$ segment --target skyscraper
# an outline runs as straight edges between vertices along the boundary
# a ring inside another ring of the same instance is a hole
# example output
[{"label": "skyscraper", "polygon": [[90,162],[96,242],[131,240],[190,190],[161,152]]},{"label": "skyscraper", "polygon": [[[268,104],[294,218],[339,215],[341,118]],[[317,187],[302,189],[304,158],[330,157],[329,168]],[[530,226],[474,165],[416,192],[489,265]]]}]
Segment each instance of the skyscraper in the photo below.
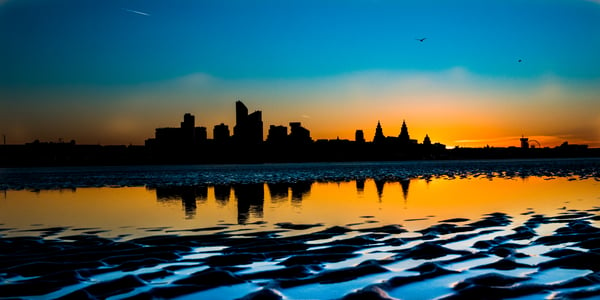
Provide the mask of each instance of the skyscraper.
[{"label": "skyscraper", "polygon": [[251,114],[248,114],[248,109],[239,99],[236,103],[236,124],[234,127],[234,132],[233,136],[236,143],[243,144],[260,144],[263,140],[263,132],[262,111],[256,111]]}]

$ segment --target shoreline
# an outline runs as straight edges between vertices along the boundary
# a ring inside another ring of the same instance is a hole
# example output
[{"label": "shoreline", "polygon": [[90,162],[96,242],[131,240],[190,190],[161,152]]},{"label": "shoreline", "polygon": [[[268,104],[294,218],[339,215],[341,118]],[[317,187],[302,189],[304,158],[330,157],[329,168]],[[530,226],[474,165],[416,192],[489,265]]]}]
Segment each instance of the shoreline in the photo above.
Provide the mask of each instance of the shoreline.
[{"label": "shoreline", "polygon": [[81,187],[112,187],[145,186],[153,187],[221,185],[236,184],[318,182],[360,180],[372,179],[376,180],[397,182],[409,179],[454,178],[474,177],[503,178],[525,178],[530,176],[563,177],[582,179],[592,178],[600,182],[600,158],[578,158],[574,159],[536,159],[486,160],[414,161],[299,163],[247,164],[217,165],[152,165],[130,166],[104,166],[0,168],[0,190],[21,189],[43,190],[48,189],[69,189]]},{"label": "shoreline", "polygon": [[211,165],[282,163],[317,163],[340,162],[377,162],[392,161],[396,162],[417,161],[430,161],[476,160],[497,159],[502,160],[523,159],[600,158],[600,148],[589,148],[585,145],[566,145],[553,148],[527,148],[507,147],[436,149],[406,148],[395,146],[349,142],[345,143],[292,145],[285,146],[264,144],[254,145],[207,145],[188,148],[169,147],[162,149],[155,149],[151,147],[135,145],[80,145],[72,143],[32,143],[21,145],[0,145],[0,167],[44,167],[79,166],[125,166],[182,164]]}]

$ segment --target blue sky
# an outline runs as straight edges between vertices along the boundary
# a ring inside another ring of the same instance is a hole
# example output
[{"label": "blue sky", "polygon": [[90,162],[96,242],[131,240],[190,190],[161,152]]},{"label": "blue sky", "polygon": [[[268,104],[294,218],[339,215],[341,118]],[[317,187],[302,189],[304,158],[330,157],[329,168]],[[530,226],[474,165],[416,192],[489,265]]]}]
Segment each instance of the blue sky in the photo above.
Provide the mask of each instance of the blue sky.
[{"label": "blue sky", "polygon": [[198,124],[209,128],[223,121],[233,126],[233,103],[239,97],[252,109],[262,109],[265,125],[301,120],[312,131],[315,138],[351,138],[355,129],[364,129],[368,138],[380,118],[389,135],[398,135],[401,119],[408,119],[410,129],[419,140],[429,131],[433,139],[452,145],[512,143],[512,138],[524,134],[547,140],[548,145],[570,139],[600,146],[600,3],[586,0],[420,1],[274,1],[217,1],[5,0],[0,3],[0,131],[16,144],[33,140],[75,139],[82,143],[140,143],[152,136],[154,127],[176,126],[184,112],[195,113]]}]

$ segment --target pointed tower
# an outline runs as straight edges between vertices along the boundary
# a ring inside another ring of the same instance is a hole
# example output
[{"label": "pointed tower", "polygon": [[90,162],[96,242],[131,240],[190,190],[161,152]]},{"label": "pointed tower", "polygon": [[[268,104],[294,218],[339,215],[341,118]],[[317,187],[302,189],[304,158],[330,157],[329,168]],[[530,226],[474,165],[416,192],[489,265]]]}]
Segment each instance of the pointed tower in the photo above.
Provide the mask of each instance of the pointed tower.
[{"label": "pointed tower", "polygon": [[408,144],[410,140],[410,138],[406,124],[404,120],[403,121],[399,137],[399,141],[404,144]]},{"label": "pointed tower", "polygon": [[384,136],[382,128],[380,124],[380,121],[378,121],[373,142],[379,144],[384,142],[385,140],[385,136]]}]

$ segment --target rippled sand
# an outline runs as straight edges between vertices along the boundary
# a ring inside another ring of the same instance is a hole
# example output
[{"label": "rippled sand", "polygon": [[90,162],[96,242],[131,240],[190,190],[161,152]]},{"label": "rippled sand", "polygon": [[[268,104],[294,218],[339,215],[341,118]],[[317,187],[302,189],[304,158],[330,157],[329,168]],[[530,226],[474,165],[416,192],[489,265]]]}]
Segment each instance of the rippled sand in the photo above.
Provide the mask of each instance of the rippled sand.
[{"label": "rippled sand", "polygon": [[[97,236],[92,229],[81,228],[82,234],[65,236],[66,228],[42,228],[31,232],[31,236],[0,238],[0,296],[39,299],[53,298],[92,299],[154,299],[158,298],[209,299],[496,299],[510,298],[537,299],[551,296],[555,299],[592,298],[600,296],[600,229],[593,225],[598,223],[600,207],[583,211],[564,211],[551,216],[539,215],[532,211],[523,212],[527,220],[520,224],[513,223],[513,216],[498,212],[485,215],[475,221],[462,218],[444,220],[423,230],[412,232],[397,224],[380,225],[370,216],[363,216],[363,222],[341,226],[326,227],[320,224],[264,223],[249,224],[245,228],[233,230],[227,225],[154,235],[128,240],[108,239]],[[3,228],[4,234],[15,229]],[[161,228],[146,228],[150,232]]]}]

